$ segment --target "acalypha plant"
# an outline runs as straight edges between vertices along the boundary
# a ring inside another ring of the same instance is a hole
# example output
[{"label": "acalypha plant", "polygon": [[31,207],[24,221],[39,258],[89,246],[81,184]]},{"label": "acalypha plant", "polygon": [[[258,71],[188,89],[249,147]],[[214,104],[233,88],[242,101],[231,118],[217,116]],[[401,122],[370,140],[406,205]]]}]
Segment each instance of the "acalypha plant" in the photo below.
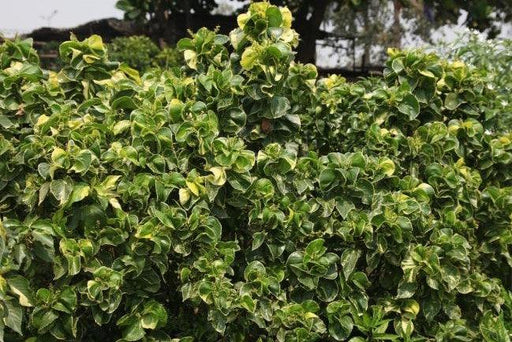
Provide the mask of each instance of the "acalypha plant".
[{"label": "acalypha plant", "polygon": [[6,41],[0,49],[0,342],[86,341],[280,341],[494,341],[509,342],[512,329],[512,134],[500,125],[506,109],[480,70],[424,52],[391,50],[384,75],[349,83],[337,75],[320,79],[314,66],[294,63],[294,51],[300,38],[292,28],[291,11],[258,1],[238,17],[238,27],[228,36],[204,29],[178,42],[186,63],[179,68],[152,70],[142,75],[125,65],[110,61],[100,36],[65,42],[59,48],[64,67],[58,72],[42,70],[30,40]]}]

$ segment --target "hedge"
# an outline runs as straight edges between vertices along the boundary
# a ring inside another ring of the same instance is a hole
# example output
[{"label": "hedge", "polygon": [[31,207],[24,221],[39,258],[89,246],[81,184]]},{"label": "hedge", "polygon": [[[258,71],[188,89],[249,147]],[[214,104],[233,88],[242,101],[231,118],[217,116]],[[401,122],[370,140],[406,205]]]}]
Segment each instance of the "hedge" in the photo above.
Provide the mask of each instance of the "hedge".
[{"label": "hedge", "polygon": [[512,330],[512,224],[512,135],[501,123],[505,106],[481,70],[419,51],[391,51],[384,76],[351,83],[336,75],[319,80],[315,67],[293,62],[299,37],[292,28],[291,11],[265,3],[252,3],[229,37],[204,29],[178,42],[186,63],[182,67],[150,71],[142,75],[123,64],[110,61],[100,36],[62,43],[59,53],[65,66],[58,72],[42,70],[30,40],[6,41],[0,48],[0,316],[0,341],[354,341],[509,341]]}]

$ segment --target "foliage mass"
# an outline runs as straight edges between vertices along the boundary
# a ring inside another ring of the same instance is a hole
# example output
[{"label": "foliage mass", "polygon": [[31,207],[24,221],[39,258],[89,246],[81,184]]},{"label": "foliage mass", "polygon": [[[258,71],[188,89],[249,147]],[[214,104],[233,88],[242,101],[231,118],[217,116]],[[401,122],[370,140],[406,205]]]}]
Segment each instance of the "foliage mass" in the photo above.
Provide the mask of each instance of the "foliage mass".
[{"label": "foliage mass", "polygon": [[124,64],[110,61],[100,36],[65,42],[59,47],[64,66],[58,73],[42,70],[30,41],[9,41],[0,46],[0,257],[0,340],[9,341],[220,341],[509,341],[512,328],[512,258],[509,251],[512,243],[512,135],[502,124],[507,110],[482,72],[459,61],[451,62],[423,52],[391,50],[384,77],[348,83],[338,75],[319,80],[314,66],[294,63],[294,49],[298,43],[289,9],[254,2],[238,19],[238,27],[228,36],[204,29],[178,42],[186,63],[183,67],[140,74]]}]

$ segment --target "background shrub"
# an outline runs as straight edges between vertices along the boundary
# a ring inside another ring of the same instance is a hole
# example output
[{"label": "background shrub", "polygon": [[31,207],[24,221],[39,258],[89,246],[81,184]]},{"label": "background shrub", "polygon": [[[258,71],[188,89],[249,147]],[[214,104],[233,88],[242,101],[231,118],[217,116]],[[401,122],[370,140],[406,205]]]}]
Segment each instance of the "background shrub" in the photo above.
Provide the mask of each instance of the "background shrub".
[{"label": "background shrub", "polygon": [[131,67],[143,72],[148,70],[153,64],[155,58],[159,55],[160,51],[159,47],[148,37],[144,36],[131,36],[127,37],[119,37],[112,40],[108,47],[109,56],[112,60],[122,62],[127,64]]},{"label": "background shrub", "polygon": [[166,69],[182,65],[184,60],[182,54],[176,48],[166,47],[161,49],[149,38],[145,36],[132,36],[128,37],[122,37],[116,38],[108,46],[109,59],[123,63],[141,72],[145,72],[152,68],[159,68]]},{"label": "background shrub", "polygon": [[184,59],[182,53],[175,48],[165,47],[156,56],[154,62],[153,60],[153,65],[160,68],[167,69],[173,67],[178,67],[184,64]]}]

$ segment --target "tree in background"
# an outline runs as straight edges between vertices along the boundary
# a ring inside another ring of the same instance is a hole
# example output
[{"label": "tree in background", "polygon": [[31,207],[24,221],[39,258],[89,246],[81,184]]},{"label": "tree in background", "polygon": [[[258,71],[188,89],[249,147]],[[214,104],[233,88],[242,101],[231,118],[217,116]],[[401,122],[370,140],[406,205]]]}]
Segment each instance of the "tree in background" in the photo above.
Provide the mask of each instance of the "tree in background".
[{"label": "tree in background", "polygon": [[[472,1],[458,0],[270,0],[274,5],[287,6],[291,9],[295,18],[294,27],[302,38],[297,53],[297,58],[302,62],[316,62],[316,41],[330,35],[321,29],[321,24],[329,20],[334,24],[336,36],[340,37],[357,34],[368,59],[372,46],[378,45],[399,47],[405,30],[417,30],[421,28],[424,35],[428,35],[432,29],[448,23],[456,23],[463,10],[468,13],[465,24],[469,27],[488,32],[489,36],[496,36],[499,32],[499,23],[512,19],[512,2],[508,0],[478,0]],[[217,0],[119,0],[116,6],[125,12],[125,19],[133,20],[144,26],[150,36],[174,45],[178,39],[185,35],[187,28],[195,30],[203,26],[211,28],[221,26],[225,34],[233,28],[232,16],[212,14],[222,1]],[[415,24],[404,28],[403,19],[412,19]]]},{"label": "tree in background", "polygon": [[188,28],[194,28],[195,24],[194,20],[201,18],[206,19],[212,17],[211,11],[219,6],[215,0],[120,0],[116,2],[116,7],[125,12],[125,19],[132,20],[145,27],[147,34],[155,38],[160,38],[173,45],[183,36],[184,31]]},{"label": "tree in background", "polygon": [[405,38],[430,42],[432,30],[446,24],[457,23],[462,14],[465,19],[464,26],[486,32],[487,37],[494,38],[500,31],[500,24],[511,20],[512,2],[478,1],[454,1],[450,0],[432,1],[424,1],[412,0],[408,1],[368,0],[366,1],[353,1],[337,2],[338,7],[326,14],[326,21],[332,24],[334,33],[338,36],[345,37],[354,37],[360,50],[362,50],[362,65],[368,65],[371,61],[381,63],[386,59],[386,47],[400,47]]}]

